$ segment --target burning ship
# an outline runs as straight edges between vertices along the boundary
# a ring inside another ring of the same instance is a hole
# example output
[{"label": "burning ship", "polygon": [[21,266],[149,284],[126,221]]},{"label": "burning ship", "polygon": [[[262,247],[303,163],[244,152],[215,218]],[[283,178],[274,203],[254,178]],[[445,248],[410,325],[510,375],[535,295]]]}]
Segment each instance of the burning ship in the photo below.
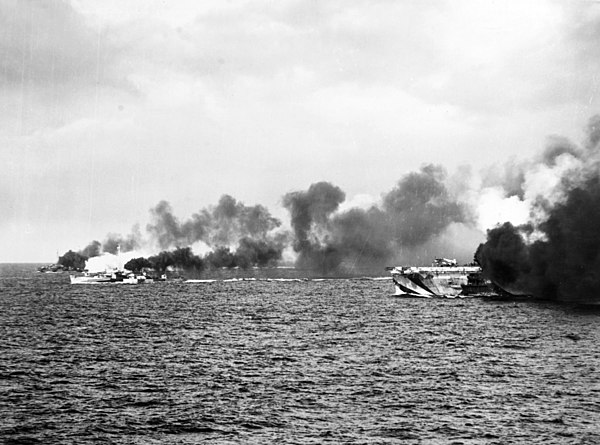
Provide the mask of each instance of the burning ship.
[{"label": "burning ship", "polygon": [[476,265],[458,266],[456,260],[443,258],[436,258],[431,266],[426,267],[404,266],[390,267],[386,269],[390,271],[395,288],[395,296],[431,298],[437,297],[454,298],[464,296],[492,294],[492,285],[482,277],[481,268]]}]

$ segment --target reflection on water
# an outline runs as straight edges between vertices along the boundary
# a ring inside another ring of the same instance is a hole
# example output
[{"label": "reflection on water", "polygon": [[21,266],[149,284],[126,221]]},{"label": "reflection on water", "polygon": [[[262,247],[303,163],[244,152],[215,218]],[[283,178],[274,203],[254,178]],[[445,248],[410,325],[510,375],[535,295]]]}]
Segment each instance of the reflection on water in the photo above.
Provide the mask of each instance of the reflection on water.
[{"label": "reflection on water", "polygon": [[90,443],[333,444],[454,443],[459,444],[600,443],[600,314],[595,310],[526,302],[398,299],[390,297],[391,283],[383,281],[336,280],[315,282],[163,283],[144,285],[70,286],[66,275],[31,274],[29,269],[3,267],[0,282],[0,442],[9,443],[77,444]]}]

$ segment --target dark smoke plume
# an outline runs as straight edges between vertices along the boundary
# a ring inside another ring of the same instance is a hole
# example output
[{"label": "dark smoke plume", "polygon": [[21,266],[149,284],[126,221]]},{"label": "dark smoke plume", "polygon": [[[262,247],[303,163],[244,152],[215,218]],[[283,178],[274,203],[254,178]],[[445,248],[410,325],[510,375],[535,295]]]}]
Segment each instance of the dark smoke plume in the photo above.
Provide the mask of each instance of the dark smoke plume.
[{"label": "dark smoke plume", "polygon": [[99,241],[93,240],[95,241],[90,242],[85,248],[80,251],[79,250],[79,254],[87,258],[95,257],[100,255],[101,253],[101,244]]},{"label": "dark smoke plume", "polygon": [[476,259],[489,278],[506,290],[515,294],[527,293],[528,286],[527,277],[531,271],[531,264],[527,247],[523,233],[525,228],[514,227],[509,221],[502,225],[488,231],[487,242],[479,246],[475,254]]},{"label": "dark smoke plume", "polygon": [[172,251],[164,251],[147,259],[141,258],[136,259],[135,264],[127,263],[132,267],[136,267],[137,264],[149,264],[153,269],[162,274],[170,267],[178,268],[185,271],[201,271],[204,267],[204,261],[199,257],[193,253],[190,247],[185,247],[181,248],[177,248]]},{"label": "dark smoke plume", "polygon": [[114,233],[109,233],[102,245],[102,251],[106,253],[116,254],[120,247],[121,252],[127,252],[135,250],[141,247],[141,236],[139,226],[135,225],[132,230],[132,233],[126,236]]},{"label": "dark smoke plume", "polygon": [[232,253],[230,248],[225,246],[217,247],[202,258],[194,254],[189,246],[177,248],[171,251],[163,251],[146,259],[142,257],[133,259],[127,263],[124,267],[138,271],[145,267],[151,268],[162,274],[170,267],[188,272],[201,272],[206,269],[232,268],[237,267],[242,268],[275,266],[281,258],[283,245],[274,246],[264,241],[244,238],[240,241],[238,249]]},{"label": "dark smoke plume", "polygon": [[203,209],[192,215],[190,219],[180,222],[173,214],[170,204],[164,201],[159,202],[151,211],[151,222],[147,227],[147,231],[159,247],[165,249],[181,246],[189,246],[200,240],[212,248],[234,245],[242,238],[246,237],[257,240],[269,241],[270,232],[281,225],[279,220],[271,216],[268,210],[261,205],[247,206],[228,195],[223,195],[216,206]]},{"label": "dark smoke plume", "polygon": [[397,186],[384,197],[383,206],[391,229],[391,233],[398,245],[410,247],[420,245],[440,233],[450,224],[454,222],[467,222],[467,214],[464,205],[457,202],[450,196],[444,184],[445,172],[440,166],[426,165],[418,172],[410,173],[400,180]]},{"label": "dark smoke plume", "polygon": [[[171,249],[177,247],[188,247],[200,240],[213,249],[213,256],[207,259],[207,263],[215,267],[250,267],[258,265],[271,265],[280,258],[285,245],[285,237],[272,232],[282,224],[277,218],[272,217],[267,208],[261,205],[247,206],[228,195],[223,195],[216,206],[205,208],[194,214],[188,219],[182,222],[174,216],[170,204],[162,200],[151,211],[151,222],[147,227],[150,237],[162,249]],[[229,252],[232,247],[237,248],[236,254]],[[230,261],[227,252],[236,257]]]},{"label": "dark smoke plume", "polygon": [[393,256],[394,251],[387,228],[385,212],[375,207],[366,210],[354,208],[335,216],[332,221],[332,243],[343,259],[353,267],[360,266],[379,268]]},{"label": "dark smoke plume", "polygon": [[247,237],[251,239],[265,240],[270,232],[281,225],[279,220],[271,216],[268,210],[264,207],[260,205],[249,207],[237,201],[232,197],[228,195],[223,195],[220,199],[218,205],[210,211],[205,211],[206,218],[210,223],[210,230],[208,235],[204,241],[210,246],[224,246],[231,245],[238,242],[243,237]]},{"label": "dark smoke plume", "polygon": [[85,268],[86,261],[90,258],[98,256],[101,254],[101,243],[95,240],[91,242],[84,248],[77,252],[70,250],[58,258],[58,263],[68,269],[81,270]]},{"label": "dark smoke plume", "polygon": [[211,252],[206,255],[205,260],[208,265],[214,269],[223,268],[232,268],[237,266],[235,255],[231,252],[229,248],[223,246],[215,249]]},{"label": "dark smoke plume", "polygon": [[188,245],[194,243],[186,235],[188,229],[184,229],[178,219],[173,215],[171,206],[168,202],[163,200],[158,203],[154,208],[150,210],[152,222],[147,225],[147,231],[156,242],[161,249],[182,245]]},{"label": "dark smoke plume", "polygon": [[[598,167],[598,145],[600,141],[600,118],[593,117],[588,127],[588,136],[583,149],[576,148],[560,152],[582,161],[575,167],[566,171],[560,182],[562,193],[558,201],[541,200],[545,217],[523,226],[516,227],[507,223],[488,231],[487,241],[478,248],[476,257],[486,274],[499,285],[510,292],[533,295],[538,298],[566,301],[600,301],[600,230],[600,171]],[[544,153],[555,153],[553,149]],[[563,143],[564,148],[572,145]]]},{"label": "dark smoke plume", "polygon": [[283,197],[283,206],[289,210],[291,217],[291,224],[295,234],[294,249],[298,254],[297,265],[302,268],[317,269],[326,273],[336,269],[339,265],[341,258],[335,246],[329,244],[330,222],[329,217],[345,199],[345,193],[338,187],[326,182],[319,182],[311,185],[307,191],[290,192]]},{"label": "dark smoke plume", "polygon": [[545,236],[529,245],[524,241],[531,227],[514,227],[508,223],[489,231],[487,243],[481,245],[477,253],[477,259],[490,278],[510,292],[534,295],[539,298],[567,301],[600,299],[600,231],[600,176],[594,176],[570,191],[566,201],[555,206],[547,219],[536,228]]},{"label": "dark smoke plume", "polygon": [[246,237],[240,240],[239,245],[235,253],[235,259],[236,265],[244,269],[256,266],[260,267],[275,266],[282,257],[282,252],[284,248],[283,243],[269,243],[263,240],[257,240]]},{"label": "dark smoke plume", "polygon": [[341,268],[351,271],[357,268],[379,269],[398,256],[397,252],[401,250],[406,254],[420,248],[443,233],[451,224],[468,222],[466,207],[455,200],[450,194],[444,183],[446,178],[444,170],[440,166],[426,165],[418,172],[408,174],[399,181],[397,186],[383,197],[383,204],[381,208],[374,206],[367,210],[355,208],[341,213],[335,213],[345,198],[345,194],[337,187],[325,182],[312,184],[306,192],[293,192],[285,195],[283,203],[290,213],[295,236],[294,249],[298,254],[297,266],[329,273],[337,271]]}]

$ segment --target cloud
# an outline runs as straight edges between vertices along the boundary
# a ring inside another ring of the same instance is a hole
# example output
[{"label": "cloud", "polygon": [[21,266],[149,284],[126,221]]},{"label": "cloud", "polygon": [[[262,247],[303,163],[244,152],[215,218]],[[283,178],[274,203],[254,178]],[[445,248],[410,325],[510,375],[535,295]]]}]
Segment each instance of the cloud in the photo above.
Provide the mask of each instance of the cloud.
[{"label": "cloud", "polygon": [[117,102],[112,109],[116,109],[118,101],[135,93],[120,69],[119,50],[110,37],[108,27],[98,23],[93,27],[69,2],[58,0],[45,2],[8,0],[0,3],[0,90],[4,98],[0,105],[0,128],[4,134],[19,136],[28,135],[46,128],[57,128],[69,124],[78,119],[101,115],[107,102]]},{"label": "cloud", "polygon": [[0,72],[5,85],[42,84],[50,85],[54,88],[63,85],[73,86],[80,83],[94,84],[103,73],[99,72],[99,62],[110,55],[103,52],[101,36],[91,30],[80,15],[76,13],[68,3],[61,1],[38,2],[30,0],[8,0],[0,3],[0,28],[3,35],[0,41]]}]

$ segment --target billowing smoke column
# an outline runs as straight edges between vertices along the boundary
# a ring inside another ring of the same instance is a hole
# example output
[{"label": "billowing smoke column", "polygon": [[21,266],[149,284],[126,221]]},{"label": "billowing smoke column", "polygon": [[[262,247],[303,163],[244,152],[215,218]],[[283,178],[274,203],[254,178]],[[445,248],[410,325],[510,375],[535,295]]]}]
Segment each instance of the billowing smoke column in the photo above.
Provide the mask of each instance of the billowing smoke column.
[{"label": "billowing smoke column", "polygon": [[135,250],[141,247],[142,243],[142,237],[140,232],[139,225],[135,225],[132,229],[131,234],[124,236],[114,233],[109,233],[102,245],[102,251],[107,253],[116,254],[119,249],[123,252],[127,252]]},{"label": "billowing smoke column", "polygon": [[[154,237],[159,247],[165,249],[179,245],[190,245],[193,241],[186,236],[190,229],[183,228],[181,224],[173,214],[169,202],[162,200],[150,211],[153,222],[147,226],[147,231]],[[201,231],[200,235],[204,234]]]},{"label": "billowing smoke column", "polygon": [[297,266],[318,270],[324,273],[336,271],[341,267],[351,271],[356,268],[380,268],[391,260],[409,257],[416,251],[439,237],[453,224],[468,223],[467,212],[464,206],[452,198],[444,182],[446,178],[444,170],[440,166],[426,165],[418,172],[411,173],[402,178],[394,189],[385,195],[381,207],[373,206],[367,210],[356,208],[343,212],[335,213],[345,198],[345,194],[337,187],[324,181],[311,185],[307,191],[287,193],[283,199],[284,206],[289,210],[295,237],[294,249],[298,254]]},{"label": "billowing smoke column", "polygon": [[367,210],[354,208],[334,216],[332,220],[332,243],[338,253],[338,258],[348,266],[351,271],[365,269],[382,270],[395,251],[392,238],[387,230],[385,213],[377,207],[373,206]]},{"label": "billowing smoke column", "polygon": [[[491,279],[509,292],[532,295],[539,298],[567,301],[600,301],[600,177],[600,116],[590,119],[587,138],[582,149],[566,140],[554,138],[551,144],[535,162],[530,163],[523,176],[522,196],[531,201],[530,223],[516,226],[507,222],[488,231],[487,241],[478,248],[476,256],[484,271]],[[540,178],[545,179],[546,189],[542,190],[537,186]]]},{"label": "billowing smoke column", "polygon": [[337,269],[341,260],[338,248],[329,242],[330,224],[330,216],[345,199],[345,193],[338,187],[326,182],[320,182],[311,185],[306,192],[290,192],[284,196],[283,205],[289,210],[291,217],[291,224],[295,234],[294,249],[299,255],[296,263],[298,267],[303,268],[317,269],[326,272]]},{"label": "billowing smoke column", "polygon": [[98,241],[91,241],[85,248],[78,252],[81,256],[88,258],[99,256],[101,253],[101,243]]},{"label": "billowing smoke column", "polygon": [[[228,195],[223,195],[216,206],[200,210],[182,223],[173,214],[170,204],[165,201],[159,202],[151,211],[151,222],[147,227],[148,232],[160,249],[190,246],[200,241],[213,250],[206,258],[209,264],[215,267],[224,267],[239,266],[244,267],[273,265],[281,258],[286,240],[285,235],[272,233],[282,224],[279,220],[271,216],[268,210],[262,205],[247,206]],[[230,251],[230,247],[238,247],[234,253]]]},{"label": "billowing smoke column", "polygon": [[428,165],[423,167],[420,172],[410,173],[398,182],[398,186],[385,196],[383,205],[385,214],[393,237],[397,245],[412,247],[421,245],[440,233],[453,222],[462,223],[467,221],[465,206],[452,199],[444,183],[445,171],[439,166]]},{"label": "billowing smoke column", "polygon": [[198,241],[202,241],[211,247],[227,246],[236,243],[243,237],[265,240],[269,237],[270,232],[281,225],[280,221],[270,215],[269,211],[264,207],[260,205],[249,207],[227,195],[223,195],[215,207],[201,210],[186,221],[180,222],[173,214],[170,204],[162,200],[156,207],[151,210],[152,221],[146,228],[160,248],[165,249],[183,245],[190,245]]}]

